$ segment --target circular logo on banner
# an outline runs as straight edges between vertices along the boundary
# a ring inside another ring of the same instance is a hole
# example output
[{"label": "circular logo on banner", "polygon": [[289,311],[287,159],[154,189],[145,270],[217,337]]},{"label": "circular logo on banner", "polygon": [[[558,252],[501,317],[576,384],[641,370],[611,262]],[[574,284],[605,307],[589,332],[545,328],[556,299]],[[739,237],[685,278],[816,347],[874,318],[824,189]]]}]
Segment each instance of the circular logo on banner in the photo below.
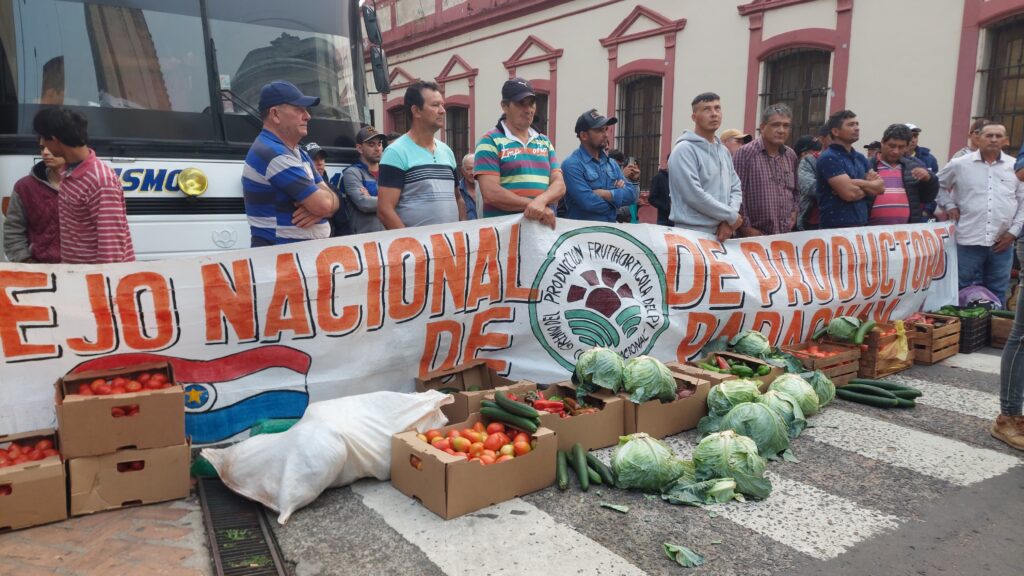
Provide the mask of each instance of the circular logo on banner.
[{"label": "circular logo on banner", "polygon": [[591,347],[600,346],[614,349],[627,358],[646,354],[668,326],[668,307],[665,299],[666,283],[662,266],[651,250],[629,234],[611,227],[588,227],[571,231],[562,235],[551,249],[533,284],[538,299],[528,306],[533,334],[551,356],[567,369],[573,370],[578,356]]}]

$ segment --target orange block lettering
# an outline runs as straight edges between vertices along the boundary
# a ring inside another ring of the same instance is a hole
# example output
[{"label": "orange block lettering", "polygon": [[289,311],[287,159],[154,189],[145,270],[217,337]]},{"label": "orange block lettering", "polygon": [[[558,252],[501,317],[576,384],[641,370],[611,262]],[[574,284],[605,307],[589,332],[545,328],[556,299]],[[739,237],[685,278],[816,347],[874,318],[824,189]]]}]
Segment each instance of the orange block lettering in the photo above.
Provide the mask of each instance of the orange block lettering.
[{"label": "orange block lettering", "polygon": [[735,268],[732,264],[718,259],[718,255],[722,255],[725,253],[720,243],[706,239],[699,239],[699,245],[707,260],[710,264],[710,277],[709,282],[710,288],[708,301],[710,308],[716,309],[740,307],[743,302],[743,292],[727,291],[722,288],[725,280],[738,278]]},{"label": "orange block lettering", "polygon": [[82,355],[89,355],[107,353],[116,349],[119,344],[115,316],[113,312],[113,300],[110,290],[108,280],[101,274],[89,274],[85,277],[91,310],[97,329],[95,339],[79,338],[71,338],[67,340],[68,347],[73,351]]},{"label": "orange block lettering", "polygon": [[781,288],[782,282],[778,272],[773,264],[766,247],[759,242],[741,242],[740,249],[757,276],[760,289],[760,297],[761,305],[767,307],[773,305],[773,294]]},{"label": "orange block lettering", "polygon": [[[687,308],[691,307],[699,302],[704,291],[707,275],[705,256],[694,243],[687,238],[673,233],[665,233],[668,260],[667,267],[667,301],[669,306],[680,308]],[[678,290],[682,272],[684,268],[692,273],[693,284],[683,293]],[[685,250],[689,257],[689,262],[685,262],[681,252]]]},{"label": "orange block lettering", "polygon": [[680,340],[676,353],[676,361],[685,362],[692,358],[709,342],[717,327],[718,321],[715,315],[707,312],[691,312],[686,315],[687,319],[684,339]]},{"label": "orange block lettering", "polygon": [[[445,370],[454,367],[458,359],[462,340],[462,324],[453,320],[438,320],[427,324],[423,351],[419,365],[419,375],[436,370]],[[441,352],[442,340],[443,335],[448,335],[447,352],[439,367],[434,365]]]},{"label": "orange block lettering", "polygon": [[493,303],[501,300],[501,273],[498,252],[498,243],[497,234],[494,228],[480,228],[479,233],[479,240],[466,305],[466,310],[476,310],[481,302],[486,299]]},{"label": "orange block lettering", "polygon": [[[387,297],[389,318],[397,322],[402,322],[416,317],[424,310],[427,296],[427,269],[428,263],[425,249],[415,238],[403,237],[395,240],[388,246],[388,267],[389,271]],[[412,258],[413,270],[411,276],[408,271],[407,261]],[[411,300],[406,300],[406,296],[411,296]]]},{"label": "orange block lettering", "polygon": [[[169,346],[177,340],[178,330],[176,319],[176,312],[168,279],[156,272],[140,272],[127,275],[119,281],[116,292],[116,302],[120,320],[123,330],[125,344],[133,349],[149,351],[160,350]],[[141,307],[143,301],[142,295],[147,292],[151,295],[156,326],[147,328],[145,320],[145,311]],[[151,329],[155,334],[150,335]]]},{"label": "orange block lettering", "polygon": [[18,304],[18,294],[27,291],[43,291],[54,292],[56,288],[55,276],[42,272],[4,270],[0,272],[0,341],[2,345],[5,359],[9,360],[14,358],[30,356],[57,356],[61,349],[53,344],[32,344],[25,341],[22,337],[26,328],[55,326],[56,313],[53,307]]},{"label": "orange block lettering", "polygon": [[856,277],[854,271],[854,265],[855,257],[853,245],[847,238],[835,235],[832,239],[832,269],[831,273],[832,281],[837,288],[838,299],[842,302],[850,301],[856,294]]},{"label": "orange block lettering", "polygon": [[811,289],[804,281],[801,275],[797,250],[792,242],[780,240],[771,241],[771,252],[777,264],[776,268],[782,276],[786,291],[786,296],[789,306],[795,306],[802,303],[807,305],[811,300]]},{"label": "orange block lettering", "polygon": [[829,273],[828,246],[822,238],[813,238],[805,243],[800,261],[805,278],[807,278],[817,303],[822,304],[830,302],[833,298],[833,292],[831,278]]},{"label": "orange block lettering", "polygon": [[520,224],[513,224],[511,228],[511,235],[506,263],[505,276],[505,295],[506,301],[523,302],[535,301],[538,296],[538,291],[530,287],[520,286],[519,278],[520,266],[519,252],[520,248]]},{"label": "orange block lettering", "polygon": [[[498,332],[485,332],[489,324],[493,322],[512,322],[514,318],[514,313],[511,307],[505,306],[496,306],[475,314],[467,340],[464,358],[469,359],[476,359],[480,351],[493,351],[502,350],[511,346],[512,338],[511,334]],[[498,373],[507,373],[507,361],[486,357],[485,362]]]},{"label": "orange block lettering", "polygon": [[201,268],[201,276],[203,281],[204,307],[206,322],[206,342],[211,343],[228,343],[227,327],[229,323],[240,342],[252,342],[258,338],[258,322],[255,307],[255,289],[251,260],[245,259],[232,261],[232,273],[229,274],[224,264],[218,263],[205,264]]},{"label": "orange block lettering", "polygon": [[317,257],[317,292],[316,313],[317,323],[328,336],[341,336],[349,333],[359,326],[361,315],[361,307],[354,304],[341,308],[341,315],[337,314],[336,287],[336,278],[338,274],[347,275],[357,275],[362,272],[360,257],[355,248],[348,246],[333,246],[323,250]]},{"label": "orange block lettering", "polygon": [[431,316],[438,316],[443,315],[445,311],[445,292],[450,292],[455,312],[465,311],[468,268],[468,235],[464,232],[458,232],[453,235],[454,250],[445,235],[437,234],[431,236],[433,273],[431,307]]},{"label": "orange block lettering", "polygon": [[383,324],[385,294],[384,289],[384,268],[382,262],[381,248],[378,242],[365,242],[363,251],[366,257],[368,278],[366,297],[367,307],[367,328],[372,331],[380,328]]},{"label": "orange block lettering", "polygon": [[264,339],[278,341],[284,331],[291,331],[297,338],[313,336],[315,334],[307,307],[308,296],[306,291],[305,280],[299,269],[296,255],[285,253],[277,255],[276,266],[276,279],[273,292],[266,316]]}]

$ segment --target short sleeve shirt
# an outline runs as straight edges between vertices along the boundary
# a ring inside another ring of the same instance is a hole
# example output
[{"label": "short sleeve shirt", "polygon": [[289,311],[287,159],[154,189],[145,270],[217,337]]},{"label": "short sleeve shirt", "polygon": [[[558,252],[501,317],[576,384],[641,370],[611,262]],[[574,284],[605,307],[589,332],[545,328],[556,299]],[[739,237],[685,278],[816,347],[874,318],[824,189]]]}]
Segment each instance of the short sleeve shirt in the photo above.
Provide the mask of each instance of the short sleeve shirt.
[{"label": "short sleeve shirt", "polygon": [[847,151],[841,144],[833,144],[820,155],[816,163],[817,181],[819,201],[820,223],[821,228],[836,228],[862,226],[868,224],[868,202],[865,198],[852,202],[847,202],[834,193],[828,182],[830,178],[844,174],[848,175],[851,179],[864,179],[869,168],[867,158],[855,150]]},{"label": "short sleeve shirt", "polygon": [[330,237],[331,229],[329,221],[324,219],[307,229],[292,225],[292,216],[298,203],[306,199],[316,191],[323,180],[315,169],[311,159],[301,147],[290,148],[269,130],[262,130],[252,145],[246,157],[242,178],[245,208],[252,235],[269,241],[273,244],[282,244]]},{"label": "short sleeve shirt", "polygon": [[[531,129],[529,141],[524,144],[505,130],[502,123],[503,129],[495,128],[487,132],[480,140],[475,151],[474,171],[476,175],[485,174],[499,175],[500,186],[522,197],[532,199],[546,191],[550,183],[551,173],[560,170],[553,143],[546,136]],[[485,202],[484,209],[484,217],[499,216],[513,214],[499,209]]]},{"label": "short sleeve shirt", "polygon": [[404,135],[388,145],[381,160],[377,187],[397,188],[402,192],[395,210],[405,226],[412,227],[455,222],[459,221],[458,203],[455,196],[457,184],[456,171],[457,164],[453,153],[447,145],[435,139],[433,152],[416,144],[408,135]]}]

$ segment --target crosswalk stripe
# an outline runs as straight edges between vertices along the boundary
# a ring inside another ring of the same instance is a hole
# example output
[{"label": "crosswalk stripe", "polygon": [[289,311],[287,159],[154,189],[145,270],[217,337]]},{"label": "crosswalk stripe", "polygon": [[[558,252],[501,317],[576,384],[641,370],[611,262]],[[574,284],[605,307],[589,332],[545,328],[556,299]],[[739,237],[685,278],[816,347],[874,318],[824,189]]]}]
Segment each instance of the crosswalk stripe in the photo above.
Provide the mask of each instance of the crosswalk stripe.
[{"label": "crosswalk stripe", "polygon": [[[352,490],[361,496],[365,505],[377,512],[389,526],[424,552],[430,560],[449,576],[478,576],[485,565],[488,574],[551,574],[555,567],[566,567],[579,574],[645,575],[643,571],[590,538],[559,522],[535,506],[519,498],[495,505],[476,513],[445,521],[392,487],[390,483],[376,482],[362,482],[352,485]],[[500,549],[486,546],[460,546],[455,543],[490,542],[500,543]],[[514,553],[515,562],[494,562],[495,554],[500,558]],[[529,551],[520,554],[514,551]]]},{"label": "crosswalk stripe", "polygon": [[890,379],[921,390],[923,395],[915,400],[919,404],[924,405],[988,420],[994,419],[1000,410],[999,397],[990,393],[926,381],[915,378],[899,375],[894,375]]},{"label": "crosswalk stripe", "polygon": [[965,486],[1002,474],[1020,463],[1018,458],[988,449],[980,448],[958,441],[886,422],[835,408],[830,408],[811,420],[814,426],[805,430],[804,434],[817,441],[876,460],[960,485]]},{"label": "crosswalk stripe", "polygon": [[970,354],[957,354],[943,361],[938,365],[954,367],[982,372],[992,374],[999,374],[1000,370],[1000,356],[981,353],[972,353]]},{"label": "crosswalk stripe", "polygon": [[763,501],[736,502],[708,507],[727,519],[815,558],[825,560],[835,557],[865,539],[899,526],[899,518],[860,506],[852,501],[829,493],[810,485],[786,478],[770,472],[766,474],[774,486],[771,496]]}]

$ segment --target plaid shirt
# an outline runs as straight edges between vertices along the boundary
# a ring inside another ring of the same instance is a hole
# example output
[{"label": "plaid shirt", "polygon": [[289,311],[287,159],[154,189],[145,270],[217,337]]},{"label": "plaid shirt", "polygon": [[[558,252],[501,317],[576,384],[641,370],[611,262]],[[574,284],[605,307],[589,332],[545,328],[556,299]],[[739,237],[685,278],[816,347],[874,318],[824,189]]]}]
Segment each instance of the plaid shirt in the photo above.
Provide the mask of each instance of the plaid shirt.
[{"label": "plaid shirt", "polygon": [[755,228],[767,235],[780,234],[792,231],[794,225],[798,202],[798,192],[796,182],[796,168],[798,160],[795,153],[791,148],[783,146],[778,155],[773,157],[767,153],[760,137],[738,149],[733,159],[735,169],[741,181],[743,196],[741,212],[745,225]]}]

